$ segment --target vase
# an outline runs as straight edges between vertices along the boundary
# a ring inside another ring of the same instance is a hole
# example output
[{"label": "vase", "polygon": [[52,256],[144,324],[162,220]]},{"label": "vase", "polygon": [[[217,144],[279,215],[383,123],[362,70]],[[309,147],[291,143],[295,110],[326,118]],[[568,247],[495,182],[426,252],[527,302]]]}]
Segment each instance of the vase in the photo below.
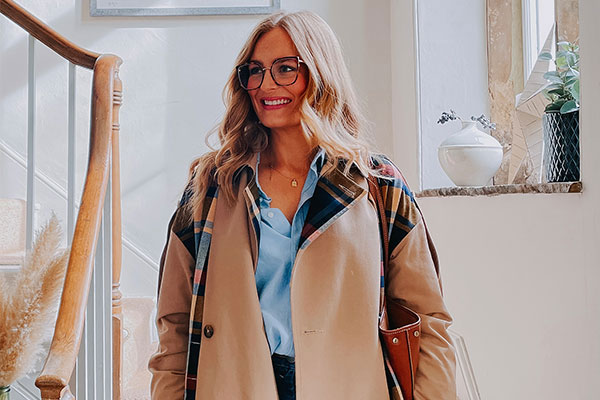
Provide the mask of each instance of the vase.
[{"label": "vase", "polygon": [[438,152],[438,159],[447,176],[458,186],[485,186],[499,169],[503,158],[503,149],[501,144],[493,137],[477,128],[477,121],[462,121],[462,129],[450,136],[439,145]]},{"label": "vase", "polygon": [[0,386],[0,400],[9,400],[10,398],[10,386]]},{"label": "vase", "polygon": [[542,118],[543,122],[543,133],[544,149],[543,158],[544,170],[547,182],[574,182],[580,180],[580,160],[579,137],[579,112],[575,111],[567,114],[562,114],[559,112],[545,112]]}]

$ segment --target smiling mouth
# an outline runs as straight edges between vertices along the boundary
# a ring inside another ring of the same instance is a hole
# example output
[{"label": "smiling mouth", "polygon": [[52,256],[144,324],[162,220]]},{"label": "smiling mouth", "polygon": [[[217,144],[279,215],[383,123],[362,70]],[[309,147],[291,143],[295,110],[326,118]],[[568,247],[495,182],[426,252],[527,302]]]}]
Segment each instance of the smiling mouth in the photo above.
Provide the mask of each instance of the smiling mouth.
[{"label": "smiling mouth", "polygon": [[286,99],[268,100],[264,99],[260,102],[264,105],[269,106],[273,106],[287,104],[291,102],[291,100],[290,99]]}]

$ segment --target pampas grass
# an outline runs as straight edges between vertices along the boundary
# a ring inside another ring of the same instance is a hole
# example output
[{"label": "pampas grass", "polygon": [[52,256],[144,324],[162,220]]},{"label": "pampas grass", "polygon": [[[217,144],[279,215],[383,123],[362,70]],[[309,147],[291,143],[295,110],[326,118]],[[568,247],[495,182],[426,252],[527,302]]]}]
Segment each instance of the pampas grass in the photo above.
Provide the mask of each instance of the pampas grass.
[{"label": "pampas grass", "polygon": [[56,314],[64,279],[68,257],[68,251],[58,251],[62,234],[57,217],[53,215],[49,221],[38,233],[31,252],[27,256],[15,279],[10,284],[4,279],[0,279],[0,386],[7,386],[29,373],[39,358],[44,356],[45,350],[43,344],[51,338],[56,320]]}]

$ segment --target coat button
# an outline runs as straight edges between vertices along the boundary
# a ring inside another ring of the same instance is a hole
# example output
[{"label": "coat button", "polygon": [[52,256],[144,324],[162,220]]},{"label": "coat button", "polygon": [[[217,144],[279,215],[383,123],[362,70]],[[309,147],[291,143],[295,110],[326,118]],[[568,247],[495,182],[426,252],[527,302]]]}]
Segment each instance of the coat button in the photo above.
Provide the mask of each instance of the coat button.
[{"label": "coat button", "polygon": [[214,328],[210,325],[206,325],[204,328],[204,334],[206,338],[210,338],[213,336],[214,332]]}]

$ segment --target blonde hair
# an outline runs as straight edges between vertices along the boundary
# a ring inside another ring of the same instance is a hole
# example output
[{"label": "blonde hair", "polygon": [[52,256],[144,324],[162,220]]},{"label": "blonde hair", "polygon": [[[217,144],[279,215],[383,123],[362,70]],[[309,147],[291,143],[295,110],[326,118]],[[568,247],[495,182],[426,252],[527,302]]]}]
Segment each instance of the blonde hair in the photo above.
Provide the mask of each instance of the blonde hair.
[{"label": "blonde hair", "polygon": [[[370,160],[370,137],[367,123],[360,110],[338,39],[327,23],[315,13],[307,11],[289,13],[281,12],[270,15],[258,24],[241,50],[236,60],[236,66],[249,60],[260,37],[265,33],[279,26],[286,31],[295,45],[301,58],[308,68],[309,72],[307,87],[301,99],[301,124],[307,140],[314,147],[320,145],[326,152],[328,161],[321,174],[326,175],[336,168],[339,161],[344,163],[344,173],[348,175],[353,164],[366,176],[369,172],[378,176]],[[234,173],[257,152],[263,151],[268,145],[269,129],[259,123],[248,94],[239,84],[236,69],[231,72],[223,92],[226,113],[220,125],[208,135],[217,132],[221,148],[209,152],[195,160],[190,167],[190,179],[191,197],[188,203],[190,215],[202,204],[207,187],[216,180],[219,186],[220,195],[224,195],[230,204],[235,200]]]}]

